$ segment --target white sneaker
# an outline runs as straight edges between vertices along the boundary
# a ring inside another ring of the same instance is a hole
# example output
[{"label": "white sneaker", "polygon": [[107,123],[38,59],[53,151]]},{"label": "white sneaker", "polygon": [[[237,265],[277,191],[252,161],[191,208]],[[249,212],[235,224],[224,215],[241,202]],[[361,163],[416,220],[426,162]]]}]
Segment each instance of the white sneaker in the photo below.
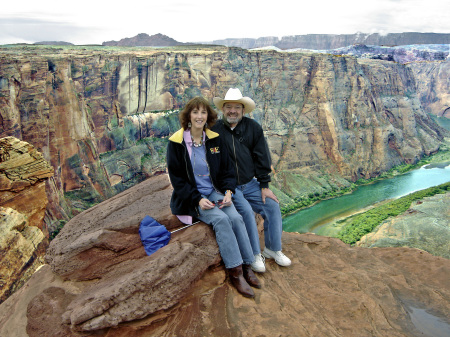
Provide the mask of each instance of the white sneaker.
[{"label": "white sneaker", "polygon": [[265,247],[262,253],[263,256],[267,258],[273,258],[278,265],[283,266],[287,266],[291,265],[291,260],[280,251],[273,251]]},{"label": "white sneaker", "polygon": [[265,257],[260,254],[256,254],[258,255],[254,255],[255,259],[253,263],[251,265],[252,270],[256,272],[262,273],[265,272]]}]

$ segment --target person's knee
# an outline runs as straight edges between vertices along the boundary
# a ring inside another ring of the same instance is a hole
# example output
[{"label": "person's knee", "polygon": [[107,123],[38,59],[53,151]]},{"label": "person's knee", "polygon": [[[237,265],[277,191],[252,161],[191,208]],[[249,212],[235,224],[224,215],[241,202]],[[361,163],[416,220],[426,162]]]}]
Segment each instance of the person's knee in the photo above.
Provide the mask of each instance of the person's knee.
[{"label": "person's knee", "polygon": [[243,217],[237,212],[232,212],[228,214],[229,221],[234,224],[237,223],[243,223]]},{"label": "person's knee", "polygon": [[218,230],[231,228],[231,223],[229,218],[226,214],[222,213],[219,213],[215,218],[212,224],[215,231]]},{"label": "person's knee", "polygon": [[250,208],[245,208],[247,209],[239,210],[239,213],[245,221],[247,221],[255,217],[255,212]]}]

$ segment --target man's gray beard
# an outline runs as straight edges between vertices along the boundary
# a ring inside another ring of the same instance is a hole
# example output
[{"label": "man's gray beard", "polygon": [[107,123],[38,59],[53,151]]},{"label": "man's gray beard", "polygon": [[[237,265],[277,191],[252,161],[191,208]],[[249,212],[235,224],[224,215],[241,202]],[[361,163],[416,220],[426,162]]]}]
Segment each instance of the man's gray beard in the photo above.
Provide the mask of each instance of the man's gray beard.
[{"label": "man's gray beard", "polygon": [[242,117],[238,118],[234,118],[226,117],[226,121],[230,124],[238,124],[242,119]]}]

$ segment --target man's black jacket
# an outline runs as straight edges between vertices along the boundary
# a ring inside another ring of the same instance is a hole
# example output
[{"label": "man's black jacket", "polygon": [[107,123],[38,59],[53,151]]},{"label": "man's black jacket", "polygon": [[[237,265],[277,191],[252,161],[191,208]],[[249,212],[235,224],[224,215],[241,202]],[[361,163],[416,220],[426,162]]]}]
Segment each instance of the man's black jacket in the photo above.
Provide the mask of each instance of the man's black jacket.
[{"label": "man's black jacket", "polygon": [[236,174],[237,184],[240,185],[248,183],[255,177],[259,182],[261,188],[266,188],[271,180],[270,176],[271,170],[271,158],[267,143],[265,139],[262,127],[254,120],[244,116],[233,130],[222,120],[219,120],[212,128],[225,142],[227,146],[229,154],[233,161]]}]

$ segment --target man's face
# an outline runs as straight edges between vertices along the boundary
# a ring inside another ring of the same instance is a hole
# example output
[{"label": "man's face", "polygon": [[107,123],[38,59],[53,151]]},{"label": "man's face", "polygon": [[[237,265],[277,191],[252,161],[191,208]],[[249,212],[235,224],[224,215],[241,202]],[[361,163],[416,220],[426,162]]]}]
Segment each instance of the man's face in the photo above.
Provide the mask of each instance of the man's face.
[{"label": "man's face", "polygon": [[225,117],[228,123],[229,123],[231,127],[235,127],[239,122],[242,119],[244,107],[241,103],[227,102],[223,105],[222,109]]}]

